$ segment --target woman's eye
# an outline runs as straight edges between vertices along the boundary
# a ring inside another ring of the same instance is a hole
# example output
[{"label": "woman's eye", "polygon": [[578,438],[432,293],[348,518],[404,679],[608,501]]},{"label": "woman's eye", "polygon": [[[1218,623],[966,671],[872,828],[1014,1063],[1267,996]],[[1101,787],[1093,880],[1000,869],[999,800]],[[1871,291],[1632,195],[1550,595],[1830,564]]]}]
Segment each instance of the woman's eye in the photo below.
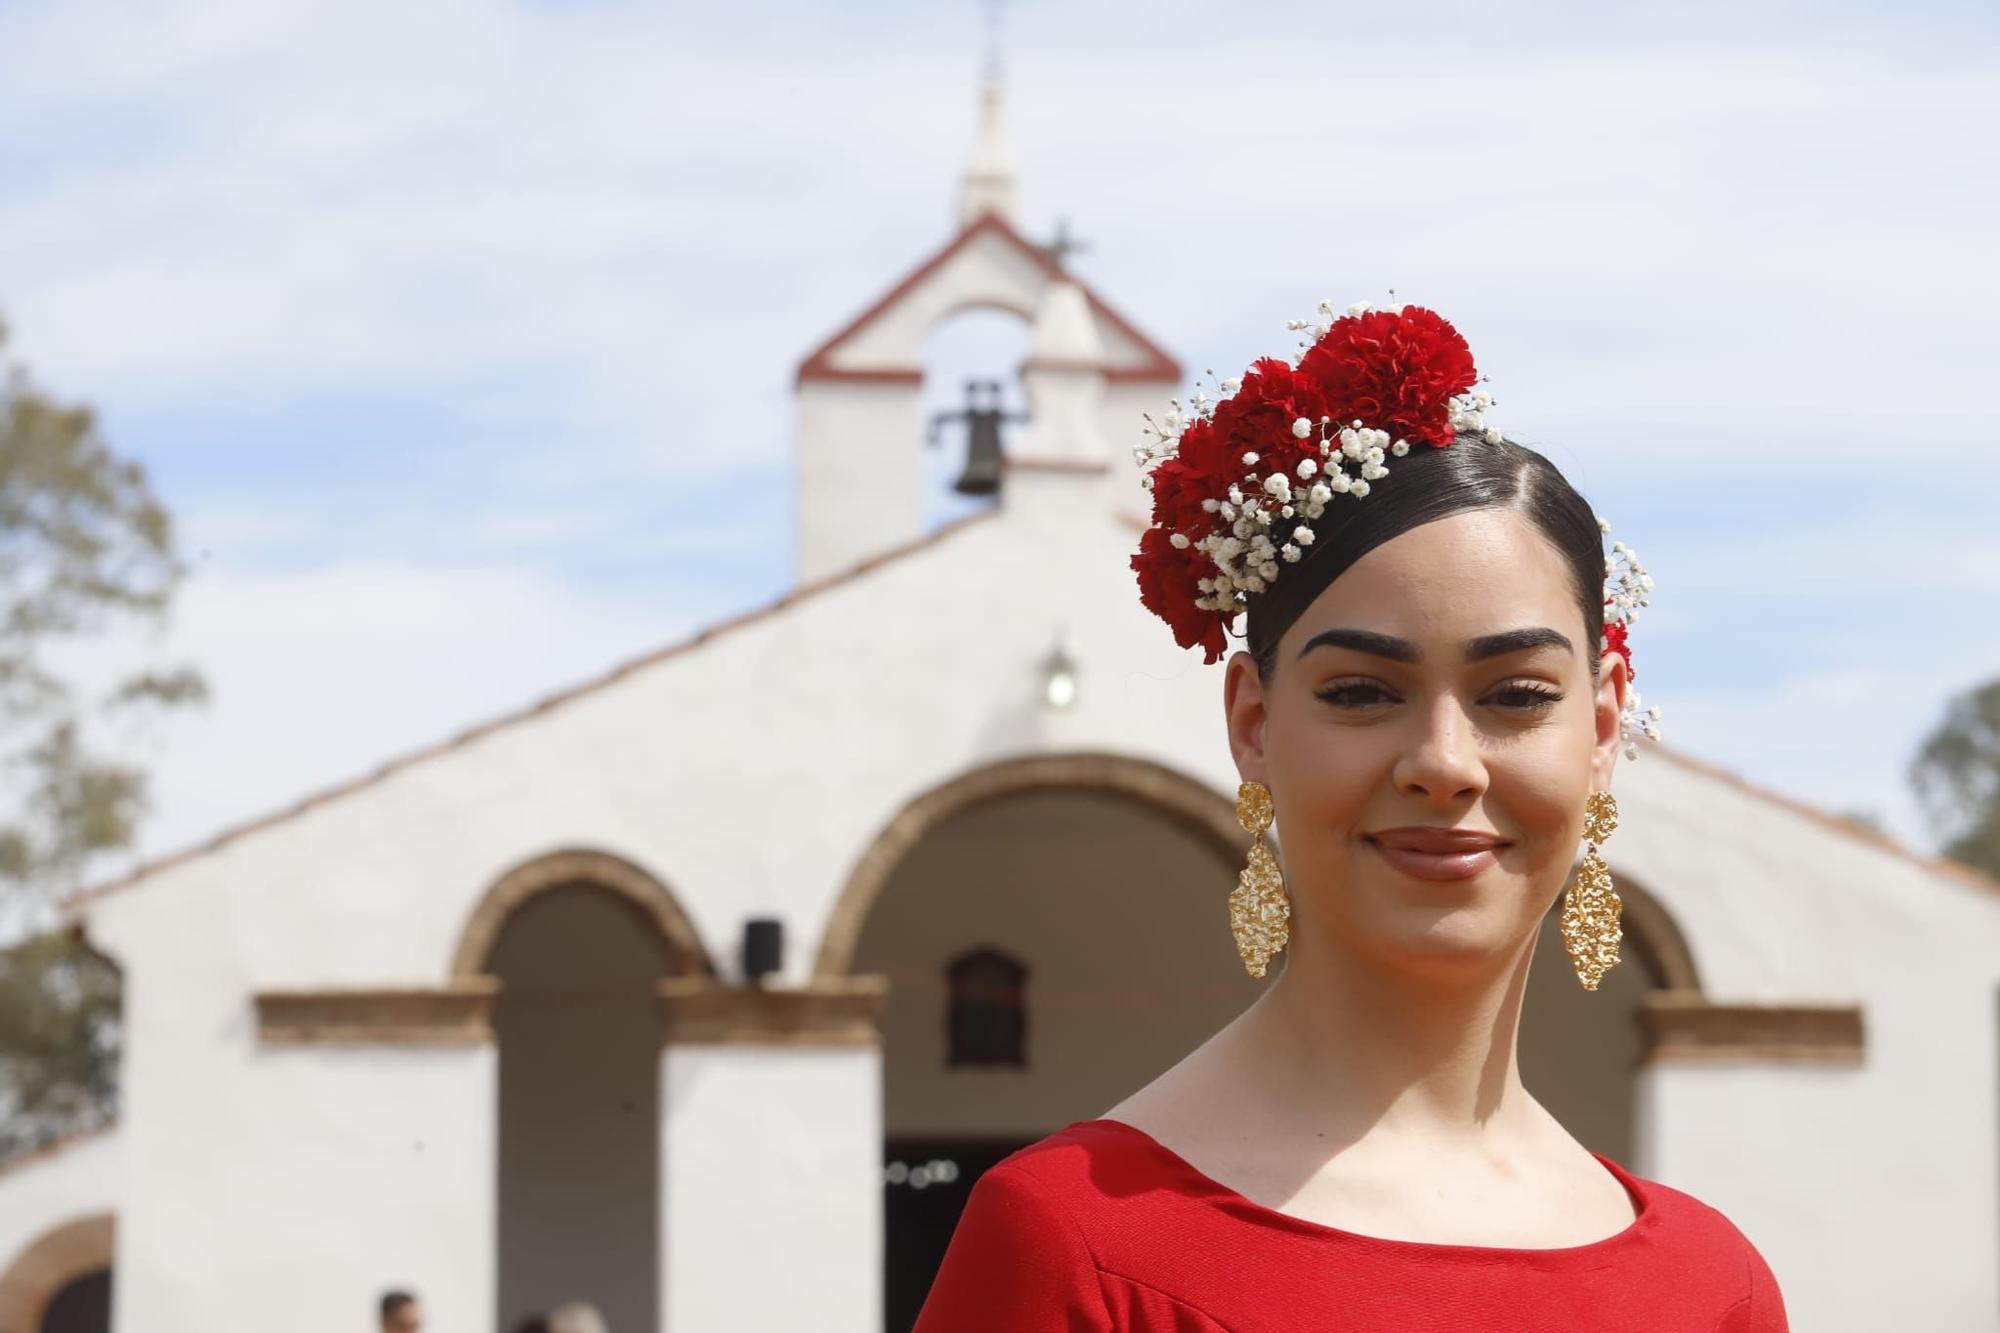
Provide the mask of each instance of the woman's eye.
[{"label": "woman's eye", "polygon": [[1393,698],[1377,685],[1363,683],[1351,683],[1331,687],[1318,693],[1319,698],[1337,707],[1362,707]]},{"label": "woman's eye", "polygon": [[[1504,708],[1519,711],[1532,711],[1552,706],[1564,697],[1561,692],[1542,686],[1519,684],[1505,687],[1488,696],[1488,700]],[[1395,697],[1378,685],[1358,682],[1333,686],[1319,692],[1317,697],[1335,707],[1358,708],[1395,701]]]},{"label": "woman's eye", "polygon": [[1511,685],[1497,691],[1490,697],[1500,702],[1503,707],[1526,710],[1550,707],[1563,698],[1562,693],[1545,687],[1525,685]]}]

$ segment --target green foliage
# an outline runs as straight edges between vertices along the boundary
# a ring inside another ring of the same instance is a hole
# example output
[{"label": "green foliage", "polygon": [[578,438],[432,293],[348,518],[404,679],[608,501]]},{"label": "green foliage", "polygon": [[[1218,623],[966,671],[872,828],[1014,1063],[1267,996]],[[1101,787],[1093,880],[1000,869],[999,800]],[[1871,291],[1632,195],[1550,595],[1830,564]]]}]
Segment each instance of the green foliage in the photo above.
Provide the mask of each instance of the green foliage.
[{"label": "green foliage", "polygon": [[[26,926],[48,926],[58,899],[79,887],[92,858],[127,847],[148,804],[145,773],[92,751],[92,720],[108,721],[205,701],[206,684],[191,667],[147,668],[83,698],[84,690],[49,663],[56,649],[91,641],[130,619],[162,623],[184,569],[174,553],[170,516],[151,491],[142,467],[113,453],[88,407],[60,403],[39,388],[7,351],[7,328],[0,321],[0,760],[7,808],[0,813],[0,927],[16,935]],[[68,930],[43,930],[0,951],[0,1156],[104,1122],[114,1105],[119,991],[116,968]]]},{"label": "green foliage", "polygon": [[89,949],[76,932],[59,931],[37,935],[0,952],[0,1160],[61,1136],[99,1128],[115,1115],[121,979],[113,963]]},{"label": "green foliage", "polygon": [[0,733],[11,745],[0,757],[8,771],[8,789],[27,794],[23,807],[0,825],[0,872],[16,892],[31,891],[45,901],[73,888],[91,855],[127,846],[147,800],[143,772],[90,754],[83,737],[86,709],[102,716],[203,701],[206,686],[192,669],[148,670],[118,682],[95,701],[79,701],[71,685],[45,664],[50,645],[102,633],[123,616],[163,619],[184,569],[174,554],[170,516],[152,494],[141,465],[117,457],[102,437],[90,408],[60,404],[34,385],[24,367],[6,356],[6,327],[0,322],[0,565]]},{"label": "green foliage", "polygon": [[1948,856],[2000,877],[2000,678],[1949,700],[1943,720],[1924,742],[1909,771],[1914,789],[1947,841],[1942,851]]}]

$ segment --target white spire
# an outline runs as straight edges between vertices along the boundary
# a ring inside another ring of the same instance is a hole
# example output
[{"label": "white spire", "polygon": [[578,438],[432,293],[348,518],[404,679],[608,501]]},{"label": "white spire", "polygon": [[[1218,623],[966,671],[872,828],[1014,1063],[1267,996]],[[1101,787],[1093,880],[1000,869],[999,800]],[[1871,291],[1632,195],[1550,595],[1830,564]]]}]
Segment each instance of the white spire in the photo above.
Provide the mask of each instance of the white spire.
[{"label": "white spire", "polygon": [[1033,323],[1029,355],[1022,368],[1022,383],[1031,418],[1013,453],[1023,460],[1100,463],[1111,455],[1099,427],[1105,382],[1102,345],[1085,294],[1071,279],[1059,276],[1048,284],[1040,298]]},{"label": "white spire", "polygon": [[971,161],[960,191],[959,220],[961,226],[968,225],[986,212],[997,213],[1010,224],[1014,222],[1016,184],[1012,156],[1008,148],[1002,123],[1002,85],[997,73],[989,72],[982,87],[981,127]]},{"label": "white spire", "polygon": [[1052,280],[1041,295],[1032,326],[1028,361],[1030,365],[1054,366],[1068,369],[1100,367],[1103,359],[1103,348],[1085,296],[1073,280],[1065,276]]}]

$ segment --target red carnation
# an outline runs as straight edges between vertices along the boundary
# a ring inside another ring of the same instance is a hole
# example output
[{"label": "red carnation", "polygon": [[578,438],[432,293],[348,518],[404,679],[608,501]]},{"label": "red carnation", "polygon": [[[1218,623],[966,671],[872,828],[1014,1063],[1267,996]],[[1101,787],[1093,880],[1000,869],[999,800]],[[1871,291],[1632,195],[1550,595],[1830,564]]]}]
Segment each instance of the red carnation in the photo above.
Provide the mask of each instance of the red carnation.
[{"label": "red carnation", "polygon": [[1160,461],[1152,471],[1153,522],[1169,532],[1181,532],[1196,541],[1213,526],[1213,516],[1202,508],[1203,500],[1215,494],[1220,485],[1177,458],[1170,457]]},{"label": "red carnation", "polygon": [[1226,639],[1221,614],[1196,606],[1197,580],[1215,575],[1214,565],[1206,553],[1193,548],[1179,549],[1171,544],[1169,532],[1159,527],[1150,527],[1142,534],[1139,552],[1131,558],[1131,566],[1137,573],[1143,605],[1168,623],[1180,647],[1203,647],[1205,665],[1220,660],[1226,651]]},{"label": "red carnation", "polygon": [[[1279,470],[1295,477],[1298,462],[1308,457],[1318,460],[1319,419],[1326,414],[1324,401],[1316,385],[1283,360],[1268,357],[1253,364],[1236,393],[1216,405],[1212,424],[1229,457],[1228,481],[1239,481],[1252,469],[1261,477]],[[1294,423],[1302,417],[1312,423],[1309,436],[1303,440],[1293,433]],[[1247,451],[1258,454],[1258,463],[1246,464],[1241,460]]]},{"label": "red carnation", "polygon": [[1625,660],[1628,682],[1634,678],[1631,656],[1627,643],[1628,626],[1623,621],[1608,621],[1604,626],[1605,651],[1618,653]]},{"label": "red carnation", "polygon": [[1240,453],[1231,454],[1226,440],[1209,419],[1199,418],[1187,424],[1179,439],[1177,459],[1191,477],[1209,487],[1209,493],[1219,498],[1229,484],[1241,475]]},{"label": "red carnation", "polygon": [[1450,399],[1471,390],[1478,379],[1470,349],[1454,326],[1430,309],[1407,305],[1398,312],[1370,311],[1337,319],[1302,359],[1297,374],[1314,382],[1341,426],[1357,420],[1400,437],[1441,447],[1451,444]]}]

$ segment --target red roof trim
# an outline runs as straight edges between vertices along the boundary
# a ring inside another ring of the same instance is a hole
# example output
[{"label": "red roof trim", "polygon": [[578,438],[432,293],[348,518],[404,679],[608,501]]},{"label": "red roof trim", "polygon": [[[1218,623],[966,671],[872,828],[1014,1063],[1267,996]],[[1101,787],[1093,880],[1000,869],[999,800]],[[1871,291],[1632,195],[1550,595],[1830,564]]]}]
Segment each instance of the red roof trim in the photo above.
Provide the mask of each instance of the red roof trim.
[{"label": "red roof trim", "polygon": [[82,1145],[108,1137],[118,1126],[114,1118],[97,1127],[68,1133],[0,1160],[0,1176],[10,1175],[21,1171],[39,1162],[60,1156]]},{"label": "red roof trim", "polygon": [[2000,898],[2000,882],[1975,866],[1949,858],[1930,856],[1907,847],[1890,836],[1755,783],[1723,767],[1650,740],[1644,746],[1646,754],[1658,754],[1675,763],[1781,807],[1837,833],[1862,841],[1881,851]]},{"label": "red roof trim", "polygon": [[[1062,269],[1041,248],[1028,241],[998,213],[987,212],[978,217],[881,297],[812,351],[800,364],[796,380],[848,380],[879,375],[908,376],[914,372],[905,367],[882,371],[843,369],[832,365],[830,360],[844,342],[858,334],[979,236],[992,231],[1035,262],[1051,280],[1065,275]],[[1081,289],[1094,313],[1137,345],[1146,359],[1142,366],[1107,369],[1108,380],[1179,383],[1182,373],[1180,364],[1072,274],[1068,275]]]},{"label": "red roof trim", "polygon": [[809,378],[815,382],[846,382],[917,385],[922,383],[925,375],[921,368],[828,369],[819,371],[807,378],[802,369],[800,376],[801,381]]}]

